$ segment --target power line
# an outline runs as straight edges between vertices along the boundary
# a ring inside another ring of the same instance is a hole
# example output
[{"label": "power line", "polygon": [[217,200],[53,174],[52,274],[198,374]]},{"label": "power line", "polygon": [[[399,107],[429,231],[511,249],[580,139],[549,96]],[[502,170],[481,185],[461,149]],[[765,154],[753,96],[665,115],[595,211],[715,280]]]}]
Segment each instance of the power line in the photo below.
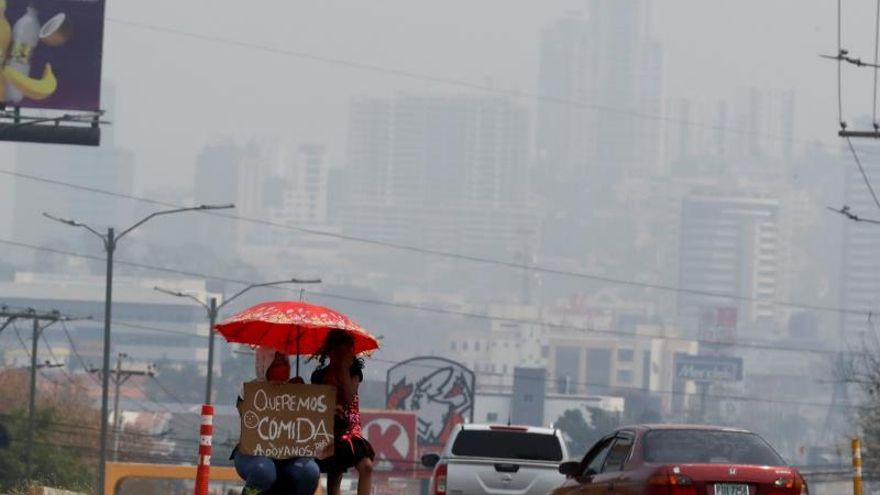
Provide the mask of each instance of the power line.
[{"label": "power line", "polygon": [[875,25],[875,42],[874,65],[874,75],[873,98],[872,119],[872,123],[876,130],[878,128],[877,111],[878,78],[878,67],[880,67],[880,0],[877,0],[876,18]]},{"label": "power line", "polygon": [[[817,407],[829,407],[827,403],[797,401],[787,400],[779,400],[755,397],[747,397],[732,395],[709,394],[709,397],[732,400],[739,400],[749,402],[758,402],[778,404],[799,405]],[[631,386],[616,386],[604,384],[588,382],[569,382],[571,384],[597,388],[604,388],[612,391],[619,390],[628,390],[643,393],[652,393],[664,395],[681,395],[686,396],[691,394],[686,391],[660,390],[661,391],[646,391],[644,388]],[[501,373],[480,371],[479,374],[484,375],[494,376],[502,378],[513,378],[514,375]],[[379,362],[389,364],[399,364],[406,361],[399,361],[376,358],[371,358],[371,361]],[[178,402],[181,406],[187,406],[183,402],[163,386],[161,387],[164,391]],[[440,369],[440,366],[426,365],[416,365],[433,369]],[[537,378],[529,377],[521,377],[526,380],[537,380]],[[139,328],[148,330],[150,327],[139,326]]]},{"label": "power line", "polygon": [[[25,353],[28,359],[32,361],[31,352],[28,348],[17,327],[16,322],[12,322],[12,327],[13,331],[16,336],[21,348]],[[46,380],[56,386],[60,385],[60,384],[47,375],[41,368],[38,363],[37,368],[38,373]]]},{"label": "power line", "polygon": [[[761,350],[780,351],[826,355],[837,355],[838,352],[813,349],[780,346],[775,344],[748,344],[744,343],[724,344],[707,340],[668,336],[655,336],[630,333],[606,329],[601,329],[551,322],[544,320],[494,316],[482,313],[454,310],[449,309],[340,295],[317,291],[310,291],[312,295],[333,299],[442,315],[528,325],[545,326],[559,329],[579,331],[620,338],[643,339],[654,339],[668,341],[690,342],[732,348],[751,348]],[[244,285],[252,284],[252,282],[200,273],[120,260],[115,260],[117,264],[143,269]],[[103,260],[99,257],[0,239],[0,243],[67,256],[85,259]],[[192,333],[122,322],[114,322],[115,325],[184,336],[195,337]],[[863,314],[860,312],[836,308],[837,312],[853,314]],[[290,292],[289,288],[279,287],[277,289]],[[863,313],[868,317],[871,312]]]},{"label": "power line", "polygon": [[46,336],[45,332],[41,332],[40,336],[44,344],[52,359],[56,363],[60,363],[63,365],[58,369],[64,376],[69,383],[78,388],[83,388],[83,385],[79,381],[75,380],[65,368],[64,365],[67,363],[62,363],[57,357],[54,352]]},{"label": "power line", "polygon": [[[87,365],[77,349],[66,325],[61,326],[69,342],[71,350],[86,373],[98,384],[101,382],[91,372],[91,366]],[[175,413],[153,398],[140,386],[131,385],[141,392],[145,398],[167,413],[171,415],[171,421],[182,421],[182,418],[175,418]],[[126,400],[133,402],[141,407],[145,410],[151,410],[142,402],[133,398],[127,398]],[[197,425],[194,422],[184,425],[189,427]],[[154,377],[155,382],[161,386],[161,383]],[[185,406],[181,402],[180,405]]]},{"label": "power line", "polygon": [[869,178],[855,149],[850,138],[846,137],[847,144],[856,163],[866,186],[871,196],[876,207],[880,210],[880,203]]},{"label": "power line", "polygon": [[760,136],[779,141],[815,145],[812,141],[794,139],[788,136],[766,134],[754,131],[667,117],[662,115],[649,114],[600,104],[518,90],[507,91],[490,86],[442,76],[427,74],[409,70],[389,67],[287,49],[283,49],[260,44],[187,31],[170,27],[117,18],[108,17],[107,21],[114,24],[208,42],[232,46],[357,70],[445,85],[488,93],[533,99],[537,101],[593,110],[645,120],[664,122],[704,129],[735,134]]},{"label": "power line", "polygon": [[78,351],[70,334],[65,322],[62,322],[62,328],[65,334],[70,346],[71,350],[77,359],[87,376],[93,379],[96,383],[100,385],[99,381],[90,371],[92,368],[92,366],[86,364],[84,360]]},{"label": "power line", "polygon": [[838,56],[837,61],[838,97],[839,124],[841,128],[846,128],[846,124],[843,119],[842,88],[842,67],[843,57],[845,54],[842,48],[842,0],[837,0],[837,52]]},{"label": "power line", "polygon": [[[802,401],[743,396],[726,394],[713,394],[708,392],[704,394],[699,394],[711,398],[743,402],[755,402],[763,404],[778,404],[825,408],[829,407],[830,403],[807,401]],[[620,386],[589,382],[583,382],[567,381],[568,384],[608,390],[611,394],[617,391],[630,391],[642,394],[647,394],[679,396],[697,395],[683,390],[647,390],[641,387],[629,386]],[[479,376],[493,376],[501,378],[512,378],[514,375],[493,372],[479,371]],[[548,380],[531,376],[522,376],[517,378],[526,381],[544,381],[553,384]],[[371,358],[372,361],[383,362],[389,364],[400,364],[400,361],[386,360],[378,358]],[[432,369],[443,369],[439,366],[425,364],[416,366]],[[856,409],[855,405],[847,408]],[[577,397],[574,393],[570,395]]]},{"label": "power line", "polygon": [[[753,397],[746,397],[731,395],[709,394],[709,398],[715,398],[733,400],[739,400],[747,402],[762,402],[767,403],[810,406],[813,407],[828,407],[830,404],[824,403],[772,399]],[[576,385],[580,385],[597,388],[605,388],[612,391],[617,390],[628,390],[638,392],[644,392],[655,393],[663,395],[681,395],[685,396],[690,395],[687,391],[667,391],[663,390],[659,391],[647,391],[641,387],[625,386],[614,386],[603,384],[584,382],[568,382]],[[186,406],[181,400],[163,385],[159,383],[161,389],[181,405]],[[481,371],[480,374],[494,376],[504,378],[512,378],[514,375],[508,374]],[[404,361],[387,360],[378,358],[371,358],[372,361],[390,364],[398,364]],[[153,328],[142,325],[137,325],[134,327],[145,330],[150,330]],[[771,346],[767,346],[766,350],[787,350]],[[797,349],[789,349],[793,352],[810,352]],[[419,365],[434,368],[440,368],[427,365]],[[533,379],[528,376],[523,379]],[[838,355],[838,353],[827,353],[829,354]]]},{"label": "power line", "polygon": [[[225,213],[207,211],[202,213],[228,219],[295,231],[301,233],[331,238],[413,253],[482,264],[568,277],[618,285],[736,301],[768,303],[778,306],[827,312],[853,314],[867,316],[869,311],[848,309],[830,306],[817,305],[780,300],[767,299],[678,287],[671,285],[641,282],[588,273],[557,269],[515,262],[432,249],[312,229],[289,224]],[[0,174],[106,195],[134,200],[165,207],[181,208],[176,204],[74,184],[56,180],[0,169]],[[11,240],[0,240],[0,243],[25,245]],[[93,256],[89,258],[98,261],[105,261],[102,257]]]}]

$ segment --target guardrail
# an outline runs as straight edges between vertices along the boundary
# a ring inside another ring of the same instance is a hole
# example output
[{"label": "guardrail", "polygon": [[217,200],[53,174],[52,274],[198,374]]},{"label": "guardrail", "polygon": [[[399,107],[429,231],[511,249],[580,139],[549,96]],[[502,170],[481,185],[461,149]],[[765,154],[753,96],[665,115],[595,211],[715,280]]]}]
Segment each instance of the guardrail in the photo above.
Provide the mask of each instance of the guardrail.
[{"label": "guardrail", "polygon": [[[197,480],[198,465],[178,465],[108,462],[106,468],[104,493],[108,495],[115,495],[121,483],[126,479],[185,480]],[[241,482],[241,479],[233,467],[212,467],[210,473],[210,481],[229,482]],[[323,490],[320,484],[313,495],[323,495]]]},{"label": "guardrail", "polygon": [[[115,495],[118,488],[122,481],[129,478],[195,480],[197,472],[197,465],[175,465],[132,463],[121,463],[109,462],[106,467],[104,494]],[[218,481],[224,481],[237,482],[241,481],[233,467],[216,467],[211,470],[211,479]]]}]

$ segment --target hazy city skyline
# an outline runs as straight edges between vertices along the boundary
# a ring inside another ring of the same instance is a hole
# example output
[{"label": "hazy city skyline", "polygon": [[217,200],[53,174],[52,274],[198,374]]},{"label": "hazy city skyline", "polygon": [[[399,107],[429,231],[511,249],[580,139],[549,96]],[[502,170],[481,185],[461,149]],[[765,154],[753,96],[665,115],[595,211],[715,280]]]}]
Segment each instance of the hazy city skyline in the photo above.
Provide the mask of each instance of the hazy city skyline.
[{"label": "hazy city skyline", "polygon": [[[0,239],[4,240],[0,284],[18,305],[61,304],[70,311],[95,311],[102,301],[98,240],[40,217],[44,211],[98,225],[125,226],[160,205],[8,175],[12,171],[172,204],[237,203],[229,219],[194,212],[163,219],[127,238],[117,258],[120,292],[114,330],[118,349],[148,349],[150,358],[200,370],[206,350],[201,313],[153,291],[150,282],[184,284],[200,295],[229,293],[247,283],[296,276],[319,276],[324,283],[299,294],[296,288],[258,290],[237,301],[234,309],[265,297],[303,299],[339,307],[382,337],[383,346],[367,369],[368,381],[381,382],[390,366],[419,354],[454,358],[479,373],[476,393],[510,395],[519,369],[537,368],[553,414],[589,403],[616,413],[662,413],[666,419],[729,422],[774,431],[786,420],[775,413],[789,405],[812,441],[829,430],[824,420],[839,403],[829,384],[835,353],[848,351],[871,325],[867,315],[877,303],[880,230],[852,223],[826,208],[849,204],[866,217],[879,217],[853,161],[838,139],[836,66],[817,55],[836,51],[835,9],[829,2],[788,0],[711,4],[697,0],[582,0],[450,2],[308,3],[271,0],[255,5],[219,0],[108,4],[104,103],[112,109],[100,149],[0,143]],[[676,372],[681,356],[739,359],[739,377],[710,387],[718,399],[706,407],[707,393]],[[870,72],[847,67],[842,118],[860,127],[871,113]],[[845,10],[846,46],[866,60],[873,46],[868,2]],[[76,341],[97,356],[99,324],[87,321],[70,324]],[[855,141],[876,184],[880,184],[877,145]],[[516,400],[479,403],[480,420],[500,419]],[[225,347],[223,380],[236,382],[242,361]],[[794,434],[777,433],[788,455],[799,451]],[[748,402],[761,397],[764,414],[749,414]],[[44,254],[37,245],[85,255]],[[184,382],[169,384],[180,395],[189,391]],[[66,346],[61,334],[53,335],[53,346]]]}]

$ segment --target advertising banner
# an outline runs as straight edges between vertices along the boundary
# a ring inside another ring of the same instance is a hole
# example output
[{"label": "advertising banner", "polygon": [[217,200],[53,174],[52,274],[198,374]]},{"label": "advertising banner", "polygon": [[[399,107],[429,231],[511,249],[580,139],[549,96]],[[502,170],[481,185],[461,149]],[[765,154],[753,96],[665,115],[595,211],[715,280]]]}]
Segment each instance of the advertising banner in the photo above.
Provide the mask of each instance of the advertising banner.
[{"label": "advertising banner", "polygon": [[15,107],[87,111],[100,110],[100,96],[105,0],[0,0],[0,95],[0,103]]},{"label": "advertising banner", "polygon": [[379,471],[393,471],[397,472],[410,471],[418,467],[419,461],[416,430],[417,426],[417,415],[413,412],[382,410],[361,410],[361,419],[363,435],[372,445],[376,454],[375,463],[375,469]]},{"label": "advertising banner", "polygon": [[240,407],[241,423],[240,450],[246,454],[281,459],[297,457],[313,457],[322,458],[332,455],[334,418],[336,390],[331,386],[260,382],[244,383],[243,403]]},{"label": "advertising banner", "polygon": [[461,364],[447,359],[434,357],[419,357],[400,363],[388,370],[386,381],[386,408],[394,410],[413,411],[417,413],[417,436],[420,447],[443,446],[457,424],[473,419],[474,408],[475,380],[474,373]]}]

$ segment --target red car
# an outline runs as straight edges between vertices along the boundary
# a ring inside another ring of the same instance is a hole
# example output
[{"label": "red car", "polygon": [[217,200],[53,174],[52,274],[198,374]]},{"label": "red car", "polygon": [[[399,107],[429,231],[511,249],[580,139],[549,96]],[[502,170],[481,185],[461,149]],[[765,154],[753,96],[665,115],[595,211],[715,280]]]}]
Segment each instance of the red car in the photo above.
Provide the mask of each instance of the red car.
[{"label": "red car", "polygon": [[554,491],[554,495],[809,495],[807,485],[799,472],[786,464],[780,456],[767,442],[757,435],[743,430],[701,426],[644,425],[622,428],[607,436],[590,449],[581,462],[567,462],[560,465],[560,472],[567,477],[565,483]]}]

